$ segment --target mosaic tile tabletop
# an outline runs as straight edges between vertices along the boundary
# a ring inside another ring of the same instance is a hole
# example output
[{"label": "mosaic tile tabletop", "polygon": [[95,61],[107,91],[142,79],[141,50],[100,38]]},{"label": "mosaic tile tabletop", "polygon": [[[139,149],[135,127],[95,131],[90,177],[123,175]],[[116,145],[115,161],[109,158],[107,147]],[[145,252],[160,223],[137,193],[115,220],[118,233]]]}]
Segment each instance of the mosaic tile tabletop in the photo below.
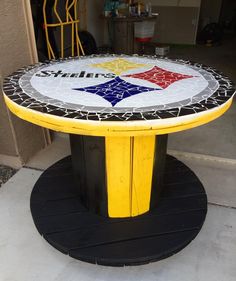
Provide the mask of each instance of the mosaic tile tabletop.
[{"label": "mosaic tile tabletop", "polygon": [[4,93],[14,102],[21,106],[38,111],[62,117],[87,120],[118,121],[146,120],[172,118],[206,111],[221,106],[231,98],[235,93],[233,84],[227,77],[213,69],[199,64],[181,60],[158,59],[154,57],[144,56],[145,57],[133,56],[102,55],[50,61],[22,68],[5,79],[3,87]]}]

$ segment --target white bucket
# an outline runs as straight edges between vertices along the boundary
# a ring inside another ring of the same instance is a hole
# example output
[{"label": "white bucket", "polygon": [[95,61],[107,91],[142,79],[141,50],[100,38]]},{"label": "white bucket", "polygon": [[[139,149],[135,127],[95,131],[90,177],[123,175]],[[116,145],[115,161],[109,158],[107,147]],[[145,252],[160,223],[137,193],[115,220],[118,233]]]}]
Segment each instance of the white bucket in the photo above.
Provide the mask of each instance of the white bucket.
[{"label": "white bucket", "polygon": [[135,22],[134,27],[134,36],[137,40],[144,41],[149,40],[153,37],[155,28],[155,21],[144,21],[140,22]]}]

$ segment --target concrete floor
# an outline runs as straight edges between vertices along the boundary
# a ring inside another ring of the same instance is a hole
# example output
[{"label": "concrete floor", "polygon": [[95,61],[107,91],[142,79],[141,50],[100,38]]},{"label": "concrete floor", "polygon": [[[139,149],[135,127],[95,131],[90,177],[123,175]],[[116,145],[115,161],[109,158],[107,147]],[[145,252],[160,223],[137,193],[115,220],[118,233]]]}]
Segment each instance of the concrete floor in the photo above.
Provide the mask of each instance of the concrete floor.
[{"label": "concrete floor", "polygon": [[189,60],[208,65],[217,69],[221,71],[236,83],[236,54],[235,50],[236,44],[236,35],[229,34],[224,36],[221,44],[217,46],[208,47],[205,45],[198,45],[194,46],[188,45],[183,46],[181,45],[177,45],[171,46],[169,57],[172,58],[180,58]]},{"label": "concrete floor", "polygon": [[[228,158],[236,159],[236,98],[229,111],[221,117],[214,121],[205,125],[189,130],[182,132],[171,134],[169,138],[169,149],[184,151]],[[236,36],[232,37],[226,36],[221,45],[212,47],[208,47],[204,45],[190,46],[172,46],[170,53],[170,57],[187,59],[211,66],[221,71],[236,83],[236,54],[235,50],[236,44]]]},{"label": "concrete floor", "polygon": [[44,169],[60,158],[69,154],[68,138],[63,135],[58,135],[55,141],[51,146],[34,157],[28,164],[31,168],[23,168],[0,189],[0,219],[2,226],[0,233],[0,281],[7,281],[96,281],[118,281],[122,280],[157,281],[235,281],[236,273],[236,190],[235,186],[236,178],[236,161],[233,161],[215,157],[205,157],[194,154],[169,151],[187,164],[198,176],[203,183],[208,195],[209,206],[207,217],[202,230],[194,241],[179,253],[165,260],[147,265],[135,267],[113,268],[93,265],[75,260],[59,252],[49,245],[38,233],[32,220],[29,204],[32,187]]},{"label": "concrete floor", "polygon": [[199,127],[169,135],[168,149],[170,149],[201,154],[221,157],[225,158],[236,159],[236,100],[235,98],[233,104],[231,107],[224,115],[210,123]]},{"label": "concrete floor", "polygon": [[[57,134],[53,144],[36,155],[27,164],[0,189],[0,219],[2,227],[0,233],[0,281],[107,281],[134,280],[145,281],[236,281],[236,275],[236,142],[236,129],[235,125],[236,115],[235,102],[232,108],[223,116],[210,124],[191,130],[170,135],[169,140],[169,152],[188,165],[198,176],[204,185],[208,196],[209,208],[206,220],[202,230],[193,242],[179,253],[165,260],[147,265],[135,267],[114,268],[92,265],[74,260],[51,247],[38,233],[33,223],[29,206],[30,194],[34,184],[44,169],[63,157],[70,154],[69,143],[67,135]],[[227,40],[223,46],[208,48],[204,46],[190,47],[173,47],[170,56],[188,58],[216,67],[236,81],[236,73],[235,62],[236,54],[233,49],[232,41]]]}]

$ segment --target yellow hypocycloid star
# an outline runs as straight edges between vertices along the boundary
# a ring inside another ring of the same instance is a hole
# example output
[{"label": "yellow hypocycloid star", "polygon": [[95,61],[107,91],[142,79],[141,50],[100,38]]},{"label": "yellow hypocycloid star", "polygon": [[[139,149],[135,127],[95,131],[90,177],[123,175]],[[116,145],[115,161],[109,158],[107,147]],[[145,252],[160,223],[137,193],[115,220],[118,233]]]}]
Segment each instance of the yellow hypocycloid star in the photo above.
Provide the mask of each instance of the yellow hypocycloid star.
[{"label": "yellow hypocycloid star", "polygon": [[145,64],[139,64],[131,62],[125,59],[116,59],[114,60],[102,63],[92,64],[91,66],[105,69],[111,71],[117,75],[119,75],[128,70],[144,67],[149,65]]}]

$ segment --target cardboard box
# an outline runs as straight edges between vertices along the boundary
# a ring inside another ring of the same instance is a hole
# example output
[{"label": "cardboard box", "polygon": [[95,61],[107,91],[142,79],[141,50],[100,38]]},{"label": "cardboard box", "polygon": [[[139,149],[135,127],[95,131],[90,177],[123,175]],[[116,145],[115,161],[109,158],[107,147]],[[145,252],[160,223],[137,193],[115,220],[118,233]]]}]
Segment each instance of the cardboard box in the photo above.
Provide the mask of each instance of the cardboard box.
[{"label": "cardboard box", "polygon": [[164,56],[168,54],[170,50],[170,46],[166,45],[157,45],[155,48],[155,54],[160,56]]}]

